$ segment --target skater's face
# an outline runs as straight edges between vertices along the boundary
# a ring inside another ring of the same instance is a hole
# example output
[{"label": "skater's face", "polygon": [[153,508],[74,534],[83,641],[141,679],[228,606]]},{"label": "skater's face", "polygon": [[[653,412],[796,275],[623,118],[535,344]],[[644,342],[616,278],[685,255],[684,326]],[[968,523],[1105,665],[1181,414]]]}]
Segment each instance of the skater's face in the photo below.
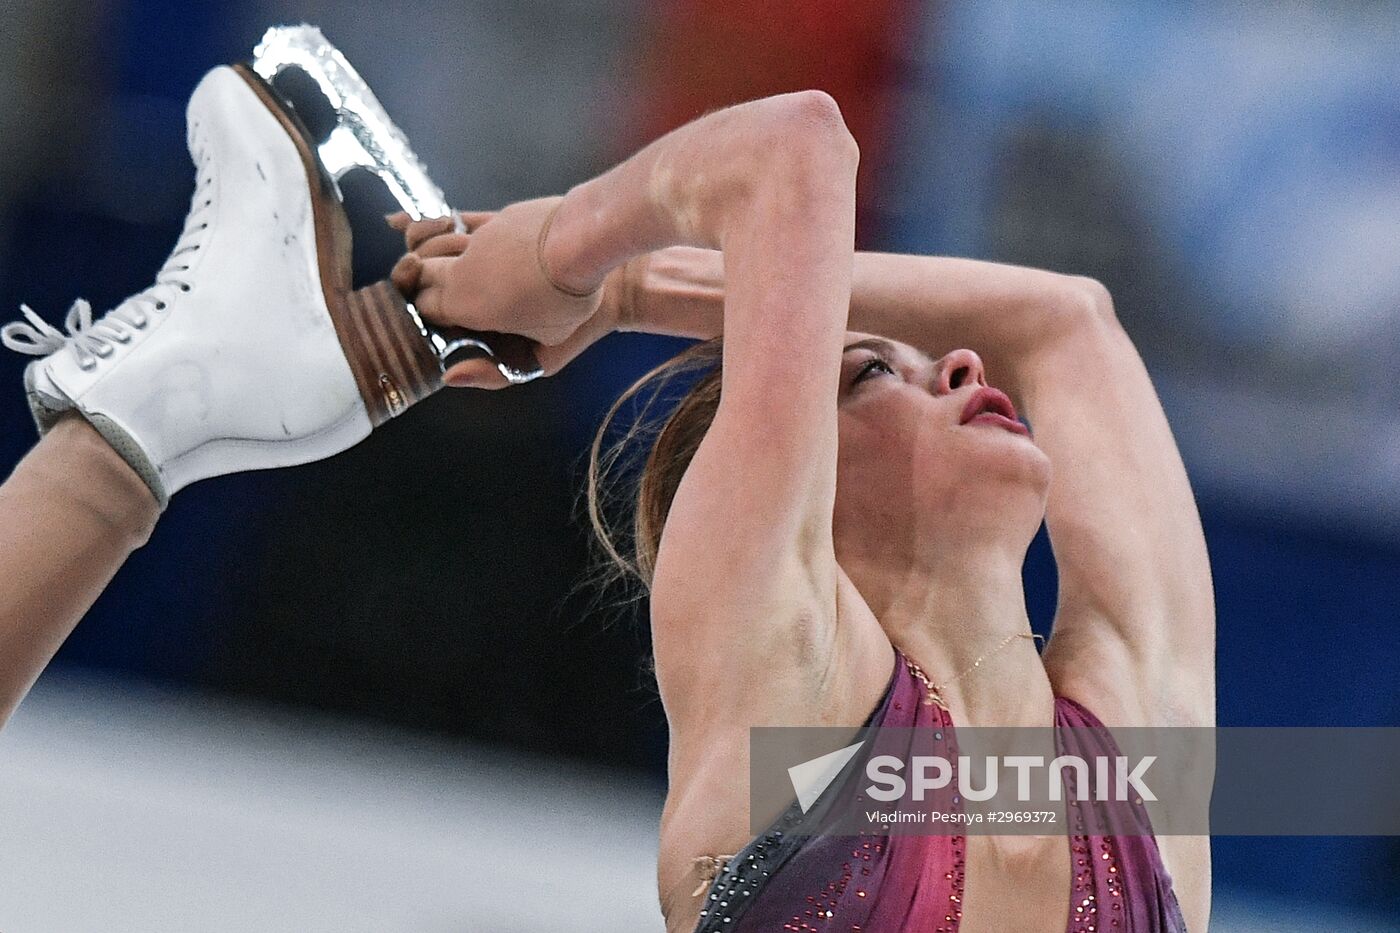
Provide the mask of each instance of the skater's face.
[{"label": "skater's face", "polygon": [[838,560],[846,569],[902,564],[931,547],[956,548],[970,536],[1029,525],[1032,535],[1043,516],[1050,475],[1050,462],[1018,418],[1009,398],[990,384],[981,357],[971,349],[957,349],[935,359],[908,345],[869,334],[849,333],[842,362],[838,407],[838,470],[833,526]]}]

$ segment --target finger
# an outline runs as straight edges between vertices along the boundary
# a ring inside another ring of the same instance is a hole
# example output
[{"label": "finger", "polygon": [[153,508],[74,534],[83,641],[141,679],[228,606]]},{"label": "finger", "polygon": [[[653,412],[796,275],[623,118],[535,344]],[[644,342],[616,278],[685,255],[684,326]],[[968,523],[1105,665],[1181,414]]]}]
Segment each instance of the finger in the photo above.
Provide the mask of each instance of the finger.
[{"label": "finger", "polygon": [[506,387],[509,383],[501,373],[493,360],[483,357],[466,360],[453,365],[444,375],[444,381],[447,386],[455,388],[497,389]]},{"label": "finger", "polygon": [[454,220],[449,217],[423,218],[410,224],[404,231],[406,246],[410,251],[415,250],[425,239],[452,231],[454,227]]},{"label": "finger", "polygon": [[424,259],[460,256],[467,248],[470,235],[463,233],[446,233],[426,240],[415,250],[416,254]]},{"label": "finger", "polygon": [[407,253],[396,263],[390,275],[391,281],[401,294],[408,296],[413,296],[418,292],[423,264],[422,260],[416,253]]},{"label": "finger", "polygon": [[385,214],[386,223],[392,228],[402,233],[406,230],[412,221],[411,216],[406,212],[400,211]]},{"label": "finger", "polygon": [[422,267],[420,274],[419,287],[423,290],[444,288],[448,282],[456,257],[440,257],[424,258],[420,256]]},{"label": "finger", "polygon": [[412,300],[415,307],[421,316],[430,323],[445,323],[440,318],[442,302],[442,290],[439,286],[423,285],[426,276],[420,274],[419,282],[420,287]]},{"label": "finger", "polygon": [[493,219],[496,213],[493,211],[461,211],[460,215],[469,233],[473,231]]},{"label": "finger", "polygon": [[405,232],[406,244],[409,251],[415,251],[422,242],[430,237],[442,234],[453,230],[454,222],[451,217],[440,217],[436,218],[427,218],[414,222],[408,226]]}]

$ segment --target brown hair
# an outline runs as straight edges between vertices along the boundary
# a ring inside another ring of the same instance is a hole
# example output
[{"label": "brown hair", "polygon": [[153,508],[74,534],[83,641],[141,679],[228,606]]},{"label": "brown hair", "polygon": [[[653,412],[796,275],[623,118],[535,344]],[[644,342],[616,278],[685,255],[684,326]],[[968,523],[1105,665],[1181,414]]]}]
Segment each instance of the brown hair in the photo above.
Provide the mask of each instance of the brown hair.
[{"label": "brown hair", "polygon": [[[650,592],[657,553],[668,513],[680,483],[713,420],[720,399],[722,338],[716,338],[696,344],[650,371],[630,386],[609,408],[591,446],[586,490],[589,521],[605,558],[601,583],[631,580]],[[665,419],[651,419],[653,408],[678,378],[699,375]],[[641,409],[620,439],[608,446],[605,441],[622,408],[635,400],[641,400]],[[624,498],[631,500],[631,534],[621,536],[606,515]],[[630,490],[622,483],[623,477],[639,461],[638,450],[646,451],[639,474]]]}]

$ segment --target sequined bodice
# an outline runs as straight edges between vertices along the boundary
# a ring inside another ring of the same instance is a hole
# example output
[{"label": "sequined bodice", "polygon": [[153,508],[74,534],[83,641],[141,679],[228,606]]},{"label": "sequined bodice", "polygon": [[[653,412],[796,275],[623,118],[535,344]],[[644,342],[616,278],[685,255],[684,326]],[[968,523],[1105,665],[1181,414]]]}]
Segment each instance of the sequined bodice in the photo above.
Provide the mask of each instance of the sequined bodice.
[{"label": "sequined bodice", "polygon": [[[955,835],[813,835],[791,832],[804,818],[795,804],[724,866],[705,893],[696,933],[751,933],[775,931],[838,933],[897,933],[908,930],[956,933],[961,927],[967,838]],[[1075,803],[1068,812],[1077,832],[1070,837],[1073,874],[1066,933],[1184,933],[1186,927],[1144,812],[1138,834],[1094,835],[1083,831],[1084,823]],[[955,749],[954,725],[946,710],[922,702],[923,691],[898,652],[889,687],[866,725],[930,729],[933,741]],[[1112,738],[1096,717],[1076,701],[1060,697],[1055,702],[1055,723],[1069,741],[1101,747],[1067,749],[1080,754],[1118,754]]]}]

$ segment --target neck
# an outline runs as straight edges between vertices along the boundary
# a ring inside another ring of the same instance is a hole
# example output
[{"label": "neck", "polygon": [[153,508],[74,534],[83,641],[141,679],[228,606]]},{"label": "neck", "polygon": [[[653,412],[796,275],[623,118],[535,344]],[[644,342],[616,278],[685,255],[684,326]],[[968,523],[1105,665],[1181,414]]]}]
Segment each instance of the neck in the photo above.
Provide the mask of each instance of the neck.
[{"label": "neck", "polygon": [[995,544],[976,548],[961,547],[885,578],[885,585],[873,588],[880,597],[870,605],[893,644],[922,669],[935,686],[957,723],[973,725],[1045,725],[1051,722],[1053,698],[1049,682],[1032,638],[1027,616],[1021,573],[1024,551]]}]

